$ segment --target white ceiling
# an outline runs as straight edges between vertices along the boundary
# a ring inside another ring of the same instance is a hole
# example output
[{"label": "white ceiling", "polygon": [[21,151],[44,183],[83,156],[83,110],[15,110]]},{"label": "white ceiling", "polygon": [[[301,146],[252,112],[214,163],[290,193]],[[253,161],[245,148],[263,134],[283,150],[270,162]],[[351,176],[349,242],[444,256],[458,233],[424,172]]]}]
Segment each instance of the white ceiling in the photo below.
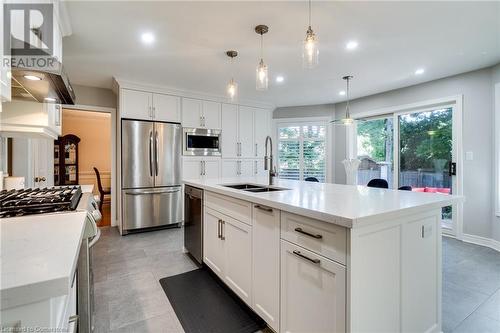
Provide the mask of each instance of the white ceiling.
[{"label": "white ceiling", "polygon": [[[318,67],[312,70],[301,69],[301,47],[307,24],[307,2],[269,2],[265,1],[243,2],[150,2],[128,1],[98,2],[67,2],[73,34],[64,38],[64,64],[73,84],[111,88],[112,77],[218,95],[223,95],[231,70],[225,51],[232,48],[240,52],[233,67],[239,87],[241,99],[250,99],[282,106],[330,103],[346,99],[337,93],[344,88],[343,75],[352,73],[355,77],[352,83],[352,97],[358,97],[424,82],[500,63],[500,2],[313,2],[313,27],[320,40],[320,62]],[[256,24],[267,24],[271,30],[265,37],[265,61],[269,64],[270,80],[269,90],[265,92],[255,91],[255,70],[259,55],[259,36],[253,31]],[[157,36],[153,46],[144,46],[140,40],[141,32],[150,31]],[[348,40],[357,40],[360,46],[354,51],[347,51],[344,46]],[[283,75],[286,79],[281,85],[274,82],[277,75]],[[415,69],[425,67],[425,74],[418,76],[414,75]]]}]

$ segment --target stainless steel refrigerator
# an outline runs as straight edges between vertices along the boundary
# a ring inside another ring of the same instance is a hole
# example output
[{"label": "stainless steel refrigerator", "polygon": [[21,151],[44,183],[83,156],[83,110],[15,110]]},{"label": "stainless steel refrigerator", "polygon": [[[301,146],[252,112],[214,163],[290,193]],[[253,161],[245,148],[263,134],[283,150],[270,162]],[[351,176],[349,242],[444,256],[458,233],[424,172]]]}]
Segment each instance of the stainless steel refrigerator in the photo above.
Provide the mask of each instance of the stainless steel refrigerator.
[{"label": "stainless steel refrigerator", "polygon": [[123,119],[121,125],[121,151],[122,163],[121,167],[122,195],[122,228],[124,233],[138,229],[162,226],[182,222],[181,164],[182,136],[182,128],[180,124],[174,123],[155,122]]}]

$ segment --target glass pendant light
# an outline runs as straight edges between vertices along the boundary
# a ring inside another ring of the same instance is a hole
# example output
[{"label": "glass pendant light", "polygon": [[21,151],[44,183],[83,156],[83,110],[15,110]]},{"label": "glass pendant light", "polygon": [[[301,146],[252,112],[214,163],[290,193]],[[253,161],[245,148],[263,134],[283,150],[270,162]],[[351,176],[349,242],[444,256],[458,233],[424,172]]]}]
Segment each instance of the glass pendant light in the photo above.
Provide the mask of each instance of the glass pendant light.
[{"label": "glass pendant light", "polygon": [[263,56],[263,35],[269,31],[268,26],[264,25],[259,25],[255,27],[255,32],[261,36],[261,42],[260,49],[261,55],[259,63],[256,69],[256,90],[268,90],[268,66],[264,63]]},{"label": "glass pendant light", "polygon": [[309,0],[309,23],[308,28],[306,32],[306,37],[303,43],[303,67],[311,69],[318,65],[319,58],[318,39],[311,27],[311,0]]},{"label": "glass pendant light", "polygon": [[346,81],[346,98],[347,96],[346,106],[345,117],[340,119],[336,119],[330,122],[336,125],[340,125],[347,126],[353,125],[357,121],[361,121],[358,119],[353,119],[350,114],[350,80],[354,77],[350,75],[346,76],[345,75],[342,79]]},{"label": "glass pendant light", "polygon": [[[231,77],[232,76],[227,86],[227,94],[229,98],[231,101],[235,101],[237,98],[238,90],[238,86],[235,80],[234,81],[234,76],[232,73]],[[231,50],[227,51],[226,50],[226,55],[231,58],[231,66],[233,67],[234,58],[238,55],[237,51]]]}]

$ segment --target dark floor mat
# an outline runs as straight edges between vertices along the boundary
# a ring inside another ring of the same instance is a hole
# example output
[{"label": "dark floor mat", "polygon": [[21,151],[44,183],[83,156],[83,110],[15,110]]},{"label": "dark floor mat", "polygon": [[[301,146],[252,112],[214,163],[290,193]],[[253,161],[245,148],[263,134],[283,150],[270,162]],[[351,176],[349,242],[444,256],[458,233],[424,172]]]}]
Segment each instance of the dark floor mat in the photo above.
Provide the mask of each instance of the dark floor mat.
[{"label": "dark floor mat", "polygon": [[264,321],[259,317],[215,276],[208,268],[203,267],[189,272],[161,279],[160,282],[170,302],[186,333],[252,333],[266,327]]}]

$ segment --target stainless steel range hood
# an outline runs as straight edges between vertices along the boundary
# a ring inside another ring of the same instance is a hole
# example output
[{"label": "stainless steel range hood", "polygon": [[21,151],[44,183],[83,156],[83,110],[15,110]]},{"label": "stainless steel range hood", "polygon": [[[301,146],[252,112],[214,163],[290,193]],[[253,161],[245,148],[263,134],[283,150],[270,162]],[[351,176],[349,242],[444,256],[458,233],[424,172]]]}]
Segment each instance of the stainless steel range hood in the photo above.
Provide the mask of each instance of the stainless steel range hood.
[{"label": "stainless steel range hood", "polygon": [[[68,78],[60,62],[53,62],[49,70],[31,69],[21,64],[17,64],[11,68],[12,72],[12,97],[16,99],[35,101],[42,103],[48,101],[63,104],[75,105],[75,94]],[[30,76],[33,80],[26,78]]]}]

